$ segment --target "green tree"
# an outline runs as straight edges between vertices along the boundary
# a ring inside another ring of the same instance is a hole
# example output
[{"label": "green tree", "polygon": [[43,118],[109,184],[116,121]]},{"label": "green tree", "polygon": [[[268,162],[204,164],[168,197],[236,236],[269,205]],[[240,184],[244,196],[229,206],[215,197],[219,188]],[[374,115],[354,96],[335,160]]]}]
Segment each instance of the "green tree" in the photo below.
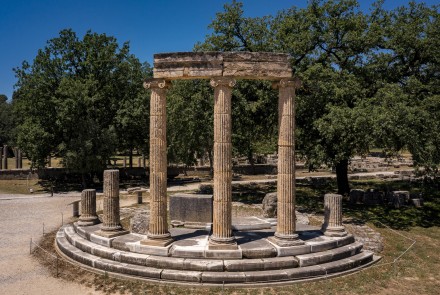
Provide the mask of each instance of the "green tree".
[{"label": "green tree", "polygon": [[13,138],[14,121],[13,118],[12,108],[11,104],[6,100],[8,100],[6,95],[1,94],[0,97],[0,146],[1,148],[4,144],[8,144]]},{"label": "green tree", "polygon": [[120,135],[125,127],[121,122],[124,116],[117,113],[127,106],[127,100],[131,98],[136,102],[142,99],[142,68],[138,60],[129,53],[129,45],[125,42],[121,47],[115,38],[102,34],[87,32],[81,41],[73,30],[62,30],[59,37],[49,40],[44,48],[39,50],[32,64],[25,62],[15,72],[18,79],[16,92],[14,98],[14,107],[16,114],[20,114],[17,139],[20,147],[26,152],[34,167],[44,167],[46,157],[53,153],[61,157],[64,166],[83,175],[83,185],[85,186],[85,174],[102,170],[110,158],[116,151],[120,142],[127,141],[127,137],[118,138],[118,130]]}]

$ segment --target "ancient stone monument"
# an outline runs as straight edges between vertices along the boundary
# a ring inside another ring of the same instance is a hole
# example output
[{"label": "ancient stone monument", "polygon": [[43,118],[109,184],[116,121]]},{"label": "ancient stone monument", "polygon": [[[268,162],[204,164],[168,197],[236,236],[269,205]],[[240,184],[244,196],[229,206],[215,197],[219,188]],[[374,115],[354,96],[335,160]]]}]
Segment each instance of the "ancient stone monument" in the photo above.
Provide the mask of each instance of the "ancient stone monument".
[{"label": "ancient stone monument", "polygon": [[154,78],[146,81],[144,87],[151,90],[150,129],[150,184],[152,204],[150,227],[148,238],[158,244],[158,240],[163,240],[162,245],[168,245],[171,241],[166,222],[166,159],[166,92],[172,80],[185,79],[210,79],[210,83],[214,90],[214,190],[213,227],[210,243],[211,249],[236,249],[236,243],[232,233],[231,221],[232,179],[231,105],[232,89],[236,83],[234,79],[261,79],[274,81],[274,87],[279,89],[279,98],[278,183],[278,222],[276,234],[271,241],[280,246],[294,246],[302,243],[295,232],[295,177],[294,154],[294,105],[295,89],[300,86],[299,79],[293,78],[288,55],[272,53],[224,52],[188,52],[184,53],[156,54],[154,61]]},{"label": "ancient stone monument", "polygon": [[[341,195],[325,195],[325,221],[322,228],[296,223],[295,212],[294,120],[295,116],[295,90],[301,84],[292,74],[288,54],[244,52],[188,52],[179,53],[156,54],[154,61],[154,78],[146,81],[143,86],[151,91],[150,112],[150,206],[149,219],[146,211],[132,219],[132,233],[125,232],[120,225],[118,170],[107,170],[104,174],[104,212],[102,225],[80,226],[76,223],[62,227],[56,235],[57,250],[64,257],[98,270],[154,280],[207,285],[277,283],[283,284],[287,281],[322,278],[326,278],[358,270],[379,260],[371,251],[362,251],[363,243],[356,242],[353,235],[347,233],[342,224]],[[258,79],[271,80],[279,93],[278,105],[279,115],[278,162],[276,218],[250,218],[248,223],[232,219],[232,158],[231,123],[232,89],[236,83],[235,79]],[[175,218],[184,219],[175,227],[168,227],[166,112],[166,94],[173,81],[180,79],[209,79],[214,91],[214,176],[213,197],[198,199],[196,195],[189,196],[183,195],[172,197],[170,212],[177,207],[182,211],[169,214]],[[180,227],[186,220],[212,221],[212,227]],[[194,201],[191,206],[187,200]],[[186,205],[193,207],[188,211]]]},{"label": "ancient stone monument", "polygon": [[98,217],[96,213],[96,190],[94,189],[87,189],[82,191],[81,198],[81,215],[79,219],[78,224],[80,226],[87,226],[94,225],[100,222]]}]

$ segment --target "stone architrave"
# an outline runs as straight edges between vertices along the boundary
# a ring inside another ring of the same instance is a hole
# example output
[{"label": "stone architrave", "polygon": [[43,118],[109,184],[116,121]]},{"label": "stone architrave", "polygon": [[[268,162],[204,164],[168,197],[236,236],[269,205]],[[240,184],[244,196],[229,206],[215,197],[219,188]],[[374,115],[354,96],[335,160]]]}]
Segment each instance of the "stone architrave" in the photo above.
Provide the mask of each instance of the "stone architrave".
[{"label": "stone architrave", "polygon": [[345,228],[342,223],[342,195],[336,194],[325,194],[324,199],[324,222],[321,230],[326,236],[337,237],[341,237],[347,235]]},{"label": "stone architrave", "polygon": [[3,159],[2,157],[3,164],[3,168],[4,170],[8,170],[8,146],[6,145],[4,145],[3,152]]},{"label": "stone architrave", "polygon": [[96,190],[94,189],[87,189],[82,191],[81,198],[81,215],[78,222],[78,226],[88,226],[97,224],[100,222],[98,217],[96,213]]},{"label": "stone architrave", "polygon": [[296,232],[295,199],[295,158],[294,154],[295,150],[294,136],[295,118],[295,89],[300,87],[301,83],[297,78],[283,79],[278,83],[274,83],[274,87],[279,89],[278,112],[278,124],[279,128],[278,149],[278,161],[277,192],[278,197],[277,206],[277,228],[274,237],[271,237],[271,241],[281,247],[286,247],[299,245],[303,243]]},{"label": "stone architrave", "polygon": [[209,249],[237,249],[237,244],[232,233],[232,156],[231,126],[232,124],[231,115],[231,104],[232,88],[236,83],[234,79],[224,77],[212,78],[210,83],[214,90],[214,163],[213,167],[214,173],[214,189],[212,234],[209,239]]},{"label": "stone architrave", "polygon": [[166,246],[173,242],[171,235],[168,229],[167,210],[167,157],[166,152],[167,148],[166,137],[166,93],[170,83],[162,79],[150,79],[144,83],[144,87],[151,90],[150,109],[150,220],[147,238],[141,241],[141,244],[155,246]]},{"label": "stone architrave", "polygon": [[104,183],[103,190],[104,194],[103,203],[103,222],[101,226],[101,230],[96,234],[109,238],[129,233],[123,229],[120,223],[120,215],[119,192],[119,170],[104,170]]}]

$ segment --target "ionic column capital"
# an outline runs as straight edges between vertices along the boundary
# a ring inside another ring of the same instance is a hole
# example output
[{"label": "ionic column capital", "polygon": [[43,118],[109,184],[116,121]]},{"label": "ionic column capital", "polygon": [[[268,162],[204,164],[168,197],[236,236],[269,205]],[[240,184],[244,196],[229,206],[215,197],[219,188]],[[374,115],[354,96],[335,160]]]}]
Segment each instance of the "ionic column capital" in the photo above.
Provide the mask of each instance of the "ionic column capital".
[{"label": "ionic column capital", "polygon": [[292,87],[295,89],[297,89],[301,87],[302,83],[300,79],[296,77],[291,77],[293,78],[286,78],[279,80],[281,81],[273,82],[272,87],[275,89],[290,87]]},{"label": "ionic column capital", "polygon": [[236,80],[232,78],[226,77],[215,77],[210,80],[210,85],[215,88],[215,87],[222,86],[234,87],[236,84]]},{"label": "ionic column capital", "polygon": [[148,79],[145,81],[144,81],[143,85],[145,89],[164,89],[164,90],[169,88],[171,84],[169,81],[163,79],[159,79],[151,78],[153,79]]}]

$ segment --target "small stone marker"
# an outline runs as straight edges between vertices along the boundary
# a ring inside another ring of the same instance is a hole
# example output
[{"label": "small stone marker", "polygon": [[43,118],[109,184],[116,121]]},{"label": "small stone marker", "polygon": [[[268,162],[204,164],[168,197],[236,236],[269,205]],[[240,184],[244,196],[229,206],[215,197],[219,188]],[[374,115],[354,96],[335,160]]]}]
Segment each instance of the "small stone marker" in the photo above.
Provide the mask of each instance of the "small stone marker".
[{"label": "small stone marker", "polygon": [[276,218],[277,216],[277,192],[274,192],[266,194],[262,202],[263,216],[267,218]]}]

